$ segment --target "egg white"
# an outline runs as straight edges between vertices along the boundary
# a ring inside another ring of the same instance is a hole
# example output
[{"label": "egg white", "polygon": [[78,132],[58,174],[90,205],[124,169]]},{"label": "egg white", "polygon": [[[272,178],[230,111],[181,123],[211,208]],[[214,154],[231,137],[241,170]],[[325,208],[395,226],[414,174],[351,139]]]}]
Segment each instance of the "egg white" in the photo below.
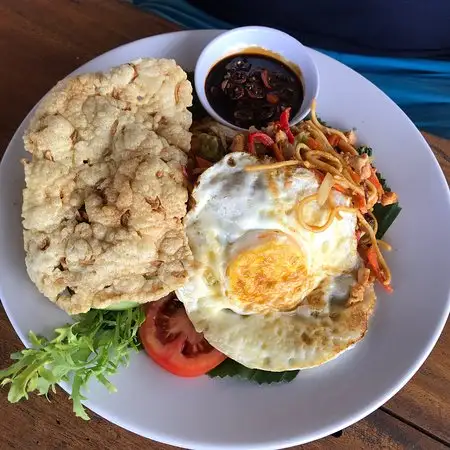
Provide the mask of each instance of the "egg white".
[{"label": "egg white", "polygon": [[[321,233],[313,233],[300,226],[296,219],[295,205],[303,198],[317,192],[319,186],[313,172],[302,168],[286,168],[275,171],[245,172],[245,166],[259,163],[254,157],[246,153],[232,153],[203,173],[193,193],[195,205],[187,215],[184,222],[190,245],[198,268],[192,273],[187,283],[177,293],[196,329],[202,332],[210,343],[228,356],[248,367],[277,371],[313,367],[329,360],[352,345],[364,335],[374,300],[373,290],[368,290],[365,302],[349,307],[345,303],[360,263],[356,248],[357,244],[355,236],[356,218],[352,213],[341,213],[341,219],[335,219],[330,227]],[[308,296],[299,299],[297,308],[291,312],[275,311],[258,311],[230,300],[227,291],[228,287],[227,268],[234,257],[254,245],[260,232],[275,231],[293,240],[302,250],[309,275]],[[326,219],[327,210],[312,204],[306,210],[308,223],[321,223]],[[332,199],[337,204],[349,205],[349,199],[336,191]]]}]

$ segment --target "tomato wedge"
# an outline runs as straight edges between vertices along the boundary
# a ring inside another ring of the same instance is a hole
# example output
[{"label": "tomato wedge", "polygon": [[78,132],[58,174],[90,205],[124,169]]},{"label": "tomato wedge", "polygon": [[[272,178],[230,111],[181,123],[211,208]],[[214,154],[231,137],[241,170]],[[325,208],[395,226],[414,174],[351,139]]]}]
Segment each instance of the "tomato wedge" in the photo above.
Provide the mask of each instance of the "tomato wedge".
[{"label": "tomato wedge", "polygon": [[195,377],[205,374],[223,361],[227,357],[207,343],[202,333],[196,332],[185,311],[183,304],[177,300],[176,296],[172,294],[160,300],[148,304],[146,312],[146,318],[139,330],[140,339],[148,355],[161,367],[175,375],[182,377]]}]

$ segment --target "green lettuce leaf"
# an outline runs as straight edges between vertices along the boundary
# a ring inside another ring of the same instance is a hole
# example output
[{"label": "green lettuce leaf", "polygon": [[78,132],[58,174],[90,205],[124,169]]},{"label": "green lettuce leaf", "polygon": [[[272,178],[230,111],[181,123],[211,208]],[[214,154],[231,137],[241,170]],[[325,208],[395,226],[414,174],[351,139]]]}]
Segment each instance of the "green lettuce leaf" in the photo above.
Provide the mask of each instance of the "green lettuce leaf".
[{"label": "green lettuce leaf", "polygon": [[81,393],[87,386],[89,379],[96,378],[111,392],[116,390],[107,378],[118,371],[118,367],[128,365],[131,350],[138,350],[137,332],[145,317],[142,306],[137,308],[120,311],[92,310],[77,317],[75,323],[66,325],[55,330],[55,335],[51,341],[30,331],[29,336],[32,347],[10,355],[15,362],[10,367],[0,371],[0,386],[10,385],[7,399],[12,403],[28,398],[28,393],[35,391],[40,395],[47,395],[50,390],[55,391],[55,385],[63,381],[71,382],[73,410],[78,417],[88,420],[89,418],[81,402],[86,399]]},{"label": "green lettuce leaf", "polygon": [[222,378],[229,377],[235,377],[261,384],[284,383],[292,381],[300,371],[298,370],[279,372],[273,372],[256,369],[250,369],[231,359],[226,359],[225,361],[215,368],[208,372],[209,377],[218,377]]},{"label": "green lettuce leaf", "polygon": [[376,236],[377,239],[382,239],[384,235],[389,228],[395,220],[399,214],[402,208],[400,207],[399,203],[395,203],[390,205],[384,206],[377,202],[374,206],[372,211],[377,220],[378,224],[378,230]]}]

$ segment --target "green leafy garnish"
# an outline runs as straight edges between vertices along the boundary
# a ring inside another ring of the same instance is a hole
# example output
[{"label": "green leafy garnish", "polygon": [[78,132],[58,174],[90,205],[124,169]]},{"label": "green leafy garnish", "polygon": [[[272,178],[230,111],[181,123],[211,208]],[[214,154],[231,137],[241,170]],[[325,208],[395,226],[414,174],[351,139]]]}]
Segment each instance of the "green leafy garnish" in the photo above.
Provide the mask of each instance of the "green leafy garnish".
[{"label": "green leafy garnish", "polygon": [[326,121],[322,120],[317,114],[316,116],[318,121],[321,125],[326,127],[328,126]]},{"label": "green leafy garnish", "polygon": [[392,224],[395,220],[399,214],[402,208],[400,207],[399,203],[395,203],[390,205],[384,206],[377,202],[374,206],[372,211],[377,220],[378,224],[378,230],[376,236],[377,239],[381,239]]},{"label": "green leafy garnish", "polygon": [[362,146],[356,149],[360,155],[367,154],[370,158],[372,155],[373,151],[371,147],[366,146]]},{"label": "green leafy garnish", "polygon": [[119,366],[128,366],[130,349],[138,350],[137,332],[146,317],[141,307],[120,311],[93,310],[78,316],[75,323],[66,325],[55,330],[56,335],[51,341],[30,331],[29,336],[32,347],[10,355],[12,359],[17,361],[8,368],[0,371],[1,386],[10,384],[8,399],[12,404],[28,396],[28,392],[36,391],[40,395],[47,395],[50,389],[54,392],[56,383],[71,381],[72,391],[73,410],[78,417],[90,420],[81,402],[85,397],[80,393],[87,385],[90,378],[94,377],[104,385],[111,393],[116,390],[107,377],[117,372]]},{"label": "green leafy garnish", "polygon": [[299,372],[298,370],[279,372],[273,372],[255,369],[250,369],[231,359],[226,359],[225,361],[215,368],[208,372],[209,377],[218,377],[222,378],[227,377],[236,377],[262,384],[283,383],[292,381],[296,377]]},{"label": "green leafy garnish", "polygon": [[[323,120],[316,114],[316,117],[319,123],[324,126],[326,127],[328,126],[327,122]],[[307,120],[311,120],[311,114],[308,114],[305,118],[304,120],[307,121]]]}]

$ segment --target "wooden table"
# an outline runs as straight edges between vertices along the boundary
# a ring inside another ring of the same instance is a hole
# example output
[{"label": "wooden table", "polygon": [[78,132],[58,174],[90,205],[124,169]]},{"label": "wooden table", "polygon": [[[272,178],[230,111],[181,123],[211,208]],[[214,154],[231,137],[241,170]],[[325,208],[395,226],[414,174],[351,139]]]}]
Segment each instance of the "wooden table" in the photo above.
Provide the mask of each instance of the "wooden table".
[{"label": "wooden table", "polygon": [[[23,118],[34,105],[57,81],[82,64],[96,56],[119,45],[147,36],[176,30],[177,26],[115,0],[36,0],[32,1],[3,0],[0,4],[0,97],[2,101],[0,112],[0,157]],[[450,328],[448,324],[436,347],[424,365],[403,390],[381,408],[360,422],[344,430],[340,436],[331,436],[300,448],[307,449],[450,449]],[[168,449],[172,447],[146,440],[114,425],[99,417],[95,417],[87,423],[73,416],[67,395],[59,390],[50,403],[33,395],[28,402],[11,405],[7,402],[5,390],[0,393],[0,449],[101,449],[108,448]],[[0,367],[7,367],[9,354],[22,347],[2,308],[0,314]],[[450,180],[450,142],[426,135],[446,175]]]}]

